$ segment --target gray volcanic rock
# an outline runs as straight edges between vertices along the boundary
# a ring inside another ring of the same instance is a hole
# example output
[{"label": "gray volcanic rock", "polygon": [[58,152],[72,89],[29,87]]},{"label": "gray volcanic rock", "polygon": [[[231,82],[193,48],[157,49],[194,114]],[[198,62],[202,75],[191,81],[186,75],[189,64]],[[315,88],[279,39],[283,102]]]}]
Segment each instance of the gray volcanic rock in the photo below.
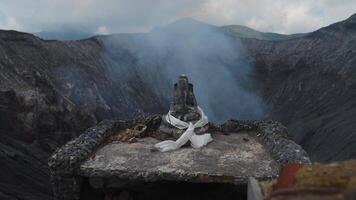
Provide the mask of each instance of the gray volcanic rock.
[{"label": "gray volcanic rock", "polygon": [[[2,87],[1,90],[9,90],[13,89],[20,92],[35,88],[41,90],[40,92],[52,94],[51,98],[68,107],[72,106],[94,115],[98,121],[104,118],[111,118],[114,116],[122,118],[130,118],[144,113],[157,112],[162,106],[160,99],[153,93],[151,88],[143,81],[136,70],[133,66],[127,65],[129,61],[114,60],[106,54],[101,42],[96,39],[63,42],[57,41],[45,41],[28,34],[21,33],[13,31],[0,31],[0,39],[1,77],[0,82]],[[117,51],[116,53],[126,57],[125,59],[132,59],[132,55]]]},{"label": "gray volcanic rock", "polygon": [[305,148],[313,160],[322,161],[332,161],[356,158],[355,134],[356,126],[356,28],[356,15],[352,15],[349,19],[329,26],[308,34],[300,38],[282,41],[243,40],[244,45],[249,51],[254,59],[257,78],[262,81],[263,88],[261,90],[266,101],[270,107],[271,116],[286,125],[290,130],[295,140]]},{"label": "gray volcanic rock", "polygon": [[13,89],[8,91],[0,91],[0,168],[3,173],[0,174],[0,199],[49,199],[51,198],[52,194],[49,184],[49,169],[47,165],[47,158],[54,149],[62,145],[71,138],[76,136],[88,126],[94,124],[90,117],[75,109],[71,111],[66,110],[62,110],[54,106],[56,104],[48,99],[44,94],[40,95],[34,91],[29,90],[22,94],[17,95]]},{"label": "gray volcanic rock", "polygon": [[164,103],[141,81],[135,70],[122,72],[117,71],[113,66],[120,66],[104,54],[100,42],[94,39],[84,41],[72,42],[44,41],[29,34],[12,31],[0,31],[0,158],[0,170],[4,172],[0,176],[0,199],[49,199],[52,194],[49,184],[49,171],[47,165],[47,158],[54,150],[86,129],[105,118],[130,118],[146,113],[159,112]]}]

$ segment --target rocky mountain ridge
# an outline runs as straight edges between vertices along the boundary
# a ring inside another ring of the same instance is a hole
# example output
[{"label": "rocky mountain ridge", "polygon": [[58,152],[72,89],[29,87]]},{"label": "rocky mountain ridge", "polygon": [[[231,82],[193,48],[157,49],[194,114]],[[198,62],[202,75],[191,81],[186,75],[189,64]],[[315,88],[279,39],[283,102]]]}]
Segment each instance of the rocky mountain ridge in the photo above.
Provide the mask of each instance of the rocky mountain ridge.
[{"label": "rocky mountain ridge", "polygon": [[51,193],[47,158],[53,151],[70,139],[77,136],[87,128],[106,118],[115,118],[127,119],[146,113],[158,112],[162,104],[157,97],[145,88],[133,71],[122,80],[110,78],[111,60],[102,55],[103,51],[98,41],[93,39],[89,40],[68,42],[44,41],[29,34],[12,31],[0,31],[0,138],[0,170],[8,172],[0,174],[0,199],[51,199]]},{"label": "rocky mountain ridge", "polygon": [[356,154],[355,140],[356,140],[354,132],[356,127],[355,119],[356,107],[356,78],[356,14],[346,20],[310,33],[304,37],[283,41],[244,40],[245,45],[255,60],[256,74],[263,83],[263,95],[271,110],[271,115],[288,126],[296,141],[305,148],[313,160],[324,161],[331,161],[355,158]]}]

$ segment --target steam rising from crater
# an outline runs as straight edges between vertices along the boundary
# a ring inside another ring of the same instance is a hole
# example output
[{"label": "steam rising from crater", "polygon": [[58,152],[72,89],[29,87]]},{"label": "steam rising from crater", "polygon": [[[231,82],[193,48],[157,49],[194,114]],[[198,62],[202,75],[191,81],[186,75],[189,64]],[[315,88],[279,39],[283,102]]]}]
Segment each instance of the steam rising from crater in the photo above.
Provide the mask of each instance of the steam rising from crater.
[{"label": "steam rising from crater", "polygon": [[246,60],[246,52],[243,51],[238,39],[227,36],[217,27],[206,24],[190,19],[184,19],[166,26],[156,28],[146,34],[138,34],[130,36],[126,35],[118,35],[118,36],[106,41],[107,45],[117,44],[117,47],[124,48],[136,57],[134,64],[128,64],[137,69],[142,79],[157,93],[167,101],[171,99],[172,86],[180,74],[186,74],[191,82],[194,84],[194,90],[198,103],[204,110],[211,122],[221,122],[230,118],[239,119],[257,119],[262,118],[265,114],[265,108],[262,101],[250,88],[253,88],[255,83],[251,78],[251,66]]}]

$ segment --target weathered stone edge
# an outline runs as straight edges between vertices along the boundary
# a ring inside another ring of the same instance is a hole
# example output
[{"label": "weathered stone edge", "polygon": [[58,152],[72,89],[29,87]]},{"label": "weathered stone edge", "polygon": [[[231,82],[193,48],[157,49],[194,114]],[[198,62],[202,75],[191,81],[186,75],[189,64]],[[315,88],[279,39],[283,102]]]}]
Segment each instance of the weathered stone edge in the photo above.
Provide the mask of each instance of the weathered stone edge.
[{"label": "weathered stone edge", "polygon": [[[51,174],[54,175],[69,176],[74,174],[79,167],[81,163],[89,157],[113,132],[127,128],[128,125],[135,123],[132,121],[112,121],[106,120],[93,127],[88,129],[82,134],[59,149],[51,156],[48,163],[51,170]],[[280,164],[284,164],[293,162],[304,163],[310,163],[310,160],[307,154],[302,147],[291,140],[288,135],[287,129],[280,122],[274,121],[252,121],[230,120],[219,126],[219,130],[223,132],[238,132],[244,130],[255,130],[258,137],[262,139],[263,143],[267,146],[275,160]]]},{"label": "weathered stone edge", "polygon": [[93,154],[111,135],[118,131],[123,130],[137,123],[143,123],[147,126],[146,130],[151,131],[158,128],[160,121],[160,115],[151,115],[147,117],[143,117],[127,121],[118,121],[104,120],[95,126],[88,129],[82,134],[69,142],[53,153],[48,162],[50,169],[53,192],[55,200],[75,200],[80,198],[80,187],[83,179],[77,173],[78,170],[81,164]]},{"label": "weathered stone edge", "polygon": [[97,125],[88,129],[82,134],[78,137],[72,140],[53,153],[49,160],[48,164],[50,168],[51,176],[51,181],[55,200],[66,200],[79,199],[80,191],[80,186],[83,179],[76,175],[76,171],[79,167],[81,163],[91,155],[113,132],[113,131],[124,128],[126,122],[120,121],[112,121],[106,120],[101,122]]},{"label": "weathered stone edge", "polygon": [[255,130],[257,134],[256,136],[261,139],[264,144],[266,145],[274,159],[281,165],[284,165],[288,163],[311,163],[310,159],[308,155],[302,147],[290,139],[288,133],[287,128],[277,121],[246,121],[234,120],[230,120],[219,126],[219,130],[223,132],[237,132],[245,130]]},{"label": "weathered stone edge", "polygon": [[120,125],[122,126],[125,123],[120,121],[117,122],[106,120],[101,122],[97,125],[88,129],[82,134],[76,138],[70,141],[63,146],[59,149],[55,151],[49,159],[48,164],[50,168],[52,175],[72,175],[82,162],[90,156],[96,148],[98,148],[103,141],[115,130],[119,129]]}]

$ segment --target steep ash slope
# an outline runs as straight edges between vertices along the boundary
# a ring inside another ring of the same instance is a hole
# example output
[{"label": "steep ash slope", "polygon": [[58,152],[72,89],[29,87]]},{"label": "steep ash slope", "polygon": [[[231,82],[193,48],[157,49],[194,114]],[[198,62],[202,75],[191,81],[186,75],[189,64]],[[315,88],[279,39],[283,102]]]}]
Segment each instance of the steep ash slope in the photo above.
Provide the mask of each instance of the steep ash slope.
[{"label": "steep ash slope", "polygon": [[289,127],[296,141],[303,145],[313,160],[324,161],[341,160],[345,159],[356,158],[356,31],[356,14],[346,20],[318,30],[300,38],[282,41],[243,40],[244,44],[255,60],[256,74],[263,83],[264,98],[270,107],[271,115]]},{"label": "steep ash slope", "polygon": [[[70,139],[79,134],[86,128],[105,118],[129,118],[146,113],[159,112],[164,104],[160,100],[139,77],[134,67],[125,66],[125,73],[115,70],[120,64],[107,57],[101,44],[96,39],[72,42],[44,41],[37,38],[32,35],[13,31],[0,31],[0,170],[7,173],[0,173],[0,199],[50,199],[51,193],[48,174],[47,159],[50,153]],[[126,59],[130,59],[130,55],[125,55]]]}]

